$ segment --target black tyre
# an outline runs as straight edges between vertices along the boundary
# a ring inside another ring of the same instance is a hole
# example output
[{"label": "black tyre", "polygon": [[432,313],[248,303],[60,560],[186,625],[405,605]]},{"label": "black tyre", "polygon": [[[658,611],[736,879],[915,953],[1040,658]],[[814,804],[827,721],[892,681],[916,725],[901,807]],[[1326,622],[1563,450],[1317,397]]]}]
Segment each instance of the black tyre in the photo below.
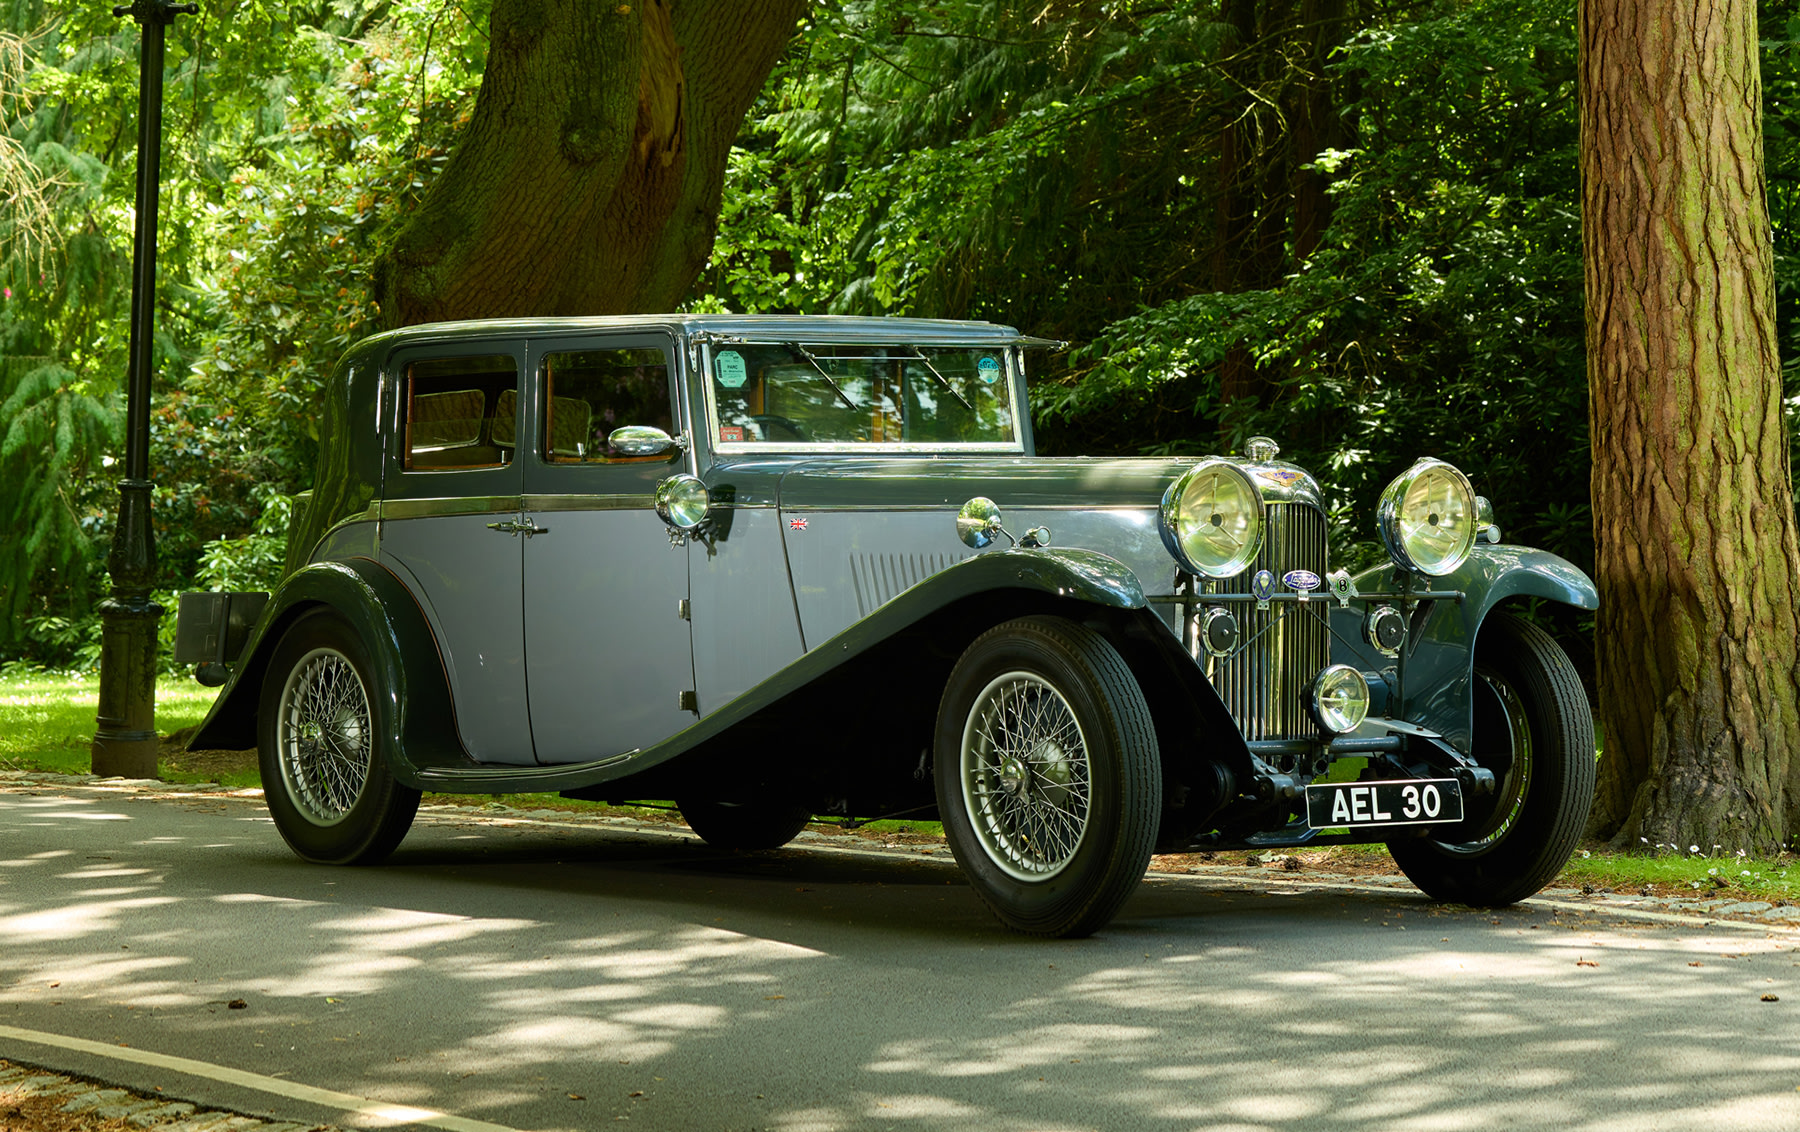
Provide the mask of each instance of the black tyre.
[{"label": "black tyre", "polygon": [[714,848],[737,850],[757,850],[778,848],[792,841],[813,818],[812,811],[801,803],[786,801],[748,802],[740,803],[678,798],[677,806],[690,828]]},{"label": "black tyre", "polygon": [[1492,614],[1481,626],[1475,658],[1473,758],[1496,774],[1497,788],[1492,795],[1465,798],[1465,820],[1425,837],[1389,842],[1392,857],[1409,879],[1434,899],[1484,906],[1508,905],[1535,894],[1555,877],[1575,850],[1592,805],[1596,774],[1594,728],[1588,702],[1576,669],[1558,644],[1541,629],[1511,614]]},{"label": "black tyre", "polygon": [[276,827],[294,851],[308,861],[331,864],[368,864],[383,860],[402,841],[415,815],[421,793],[397,782],[388,770],[374,708],[376,687],[367,653],[355,631],[335,613],[319,612],[305,616],[288,629],[275,650],[262,691],[258,720],[260,770],[267,804]]},{"label": "black tyre", "polygon": [[981,899],[1006,926],[1030,934],[1067,937],[1088,935],[1105,925],[1140,883],[1149,862],[1161,803],[1161,767],[1150,712],[1134,676],[1114,648],[1100,634],[1061,618],[1035,617],[1004,623],[978,638],[961,656],[947,684],[937,720],[934,760],[938,805],[950,848]]}]

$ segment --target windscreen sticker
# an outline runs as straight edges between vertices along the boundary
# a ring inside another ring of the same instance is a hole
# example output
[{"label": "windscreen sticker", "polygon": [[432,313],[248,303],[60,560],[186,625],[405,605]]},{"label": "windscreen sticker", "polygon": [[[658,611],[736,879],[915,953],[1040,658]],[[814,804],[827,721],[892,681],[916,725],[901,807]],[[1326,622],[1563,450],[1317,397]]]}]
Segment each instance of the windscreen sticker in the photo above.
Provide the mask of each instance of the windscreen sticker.
[{"label": "windscreen sticker", "polygon": [[993,384],[998,380],[1000,372],[1000,365],[997,358],[990,356],[982,356],[977,362],[977,370],[981,381],[986,384]]},{"label": "windscreen sticker", "polygon": [[715,360],[716,379],[719,386],[730,389],[742,388],[746,384],[747,378],[746,366],[742,355],[735,351],[726,350],[716,355]]},{"label": "windscreen sticker", "polygon": [[745,438],[745,429],[741,426],[721,426],[719,430],[719,439],[721,443],[743,442]]}]

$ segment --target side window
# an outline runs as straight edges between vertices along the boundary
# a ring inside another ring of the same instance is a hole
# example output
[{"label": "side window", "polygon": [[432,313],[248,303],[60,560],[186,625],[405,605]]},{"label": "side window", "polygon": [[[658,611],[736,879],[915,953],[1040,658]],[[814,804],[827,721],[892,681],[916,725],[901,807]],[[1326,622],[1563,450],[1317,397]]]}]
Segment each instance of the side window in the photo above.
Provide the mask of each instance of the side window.
[{"label": "side window", "polygon": [[501,467],[511,462],[516,444],[517,370],[513,357],[506,355],[419,360],[407,365],[405,469],[414,470],[442,470]]},{"label": "side window", "polygon": [[[544,459],[550,463],[607,463],[638,462],[646,458],[621,456],[607,442],[613,430],[626,426],[653,426],[673,435],[673,416],[667,362],[661,349],[641,348],[576,351],[547,354],[544,360],[544,385],[547,398],[544,433],[541,442]],[[660,456],[647,458],[659,462],[666,458]]]}]

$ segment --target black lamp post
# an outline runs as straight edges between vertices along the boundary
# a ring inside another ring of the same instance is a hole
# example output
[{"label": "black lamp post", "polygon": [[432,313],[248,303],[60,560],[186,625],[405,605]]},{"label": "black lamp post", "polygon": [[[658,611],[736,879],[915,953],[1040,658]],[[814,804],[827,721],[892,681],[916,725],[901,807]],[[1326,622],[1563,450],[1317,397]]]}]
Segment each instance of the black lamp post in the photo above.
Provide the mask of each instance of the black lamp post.
[{"label": "black lamp post", "polygon": [[149,409],[152,362],[157,217],[159,189],[165,27],[179,14],[193,14],[199,6],[167,0],[139,0],[112,8],[114,16],[135,18],[141,25],[139,131],[132,303],[128,370],[127,449],[124,475],[120,482],[120,509],[107,562],[113,595],[101,604],[102,638],[97,726],[91,753],[94,774],[148,779],[156,776],[155,686],[158,619],[164,610],[149,598],[158,567],[150,518],[153,483],[149,480]]}]

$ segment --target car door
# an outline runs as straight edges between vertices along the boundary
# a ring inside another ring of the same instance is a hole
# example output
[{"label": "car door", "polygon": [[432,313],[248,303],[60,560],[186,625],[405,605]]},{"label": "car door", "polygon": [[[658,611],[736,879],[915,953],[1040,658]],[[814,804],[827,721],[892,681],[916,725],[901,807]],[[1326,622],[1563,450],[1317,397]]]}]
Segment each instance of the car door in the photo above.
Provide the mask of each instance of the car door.
[{"label": "car door", "polygon": [[398,394],[395,435],[385,482],[378,557],[413,593],[433,630],[453,696],[458,733],[471,756],[484,763],[533,763],[528,714],[521,601],[522,537],[517,533],[523,472],[517,457],[519,386],[525,358],[524,342],[487,342],[415,349],[396,355],[390,367]]},{"label": "car door", "polygon": [[661,479],[685,469],[682,449],[651,457],[625,455],[608,442],[615,429],[651,425],[673,436],[681,432],[674,345],[669,335],[639,333],[533,343],[531,362],[534,388],[531,453],[525,468],[524,520],[537,529],[524,548],[524,615],[531,728],[538,762],[549,764],[593,761],[651,746],[695,721],[692,643],[688,617],[688,547],[674,542],[654,508],[654,491]]}]

